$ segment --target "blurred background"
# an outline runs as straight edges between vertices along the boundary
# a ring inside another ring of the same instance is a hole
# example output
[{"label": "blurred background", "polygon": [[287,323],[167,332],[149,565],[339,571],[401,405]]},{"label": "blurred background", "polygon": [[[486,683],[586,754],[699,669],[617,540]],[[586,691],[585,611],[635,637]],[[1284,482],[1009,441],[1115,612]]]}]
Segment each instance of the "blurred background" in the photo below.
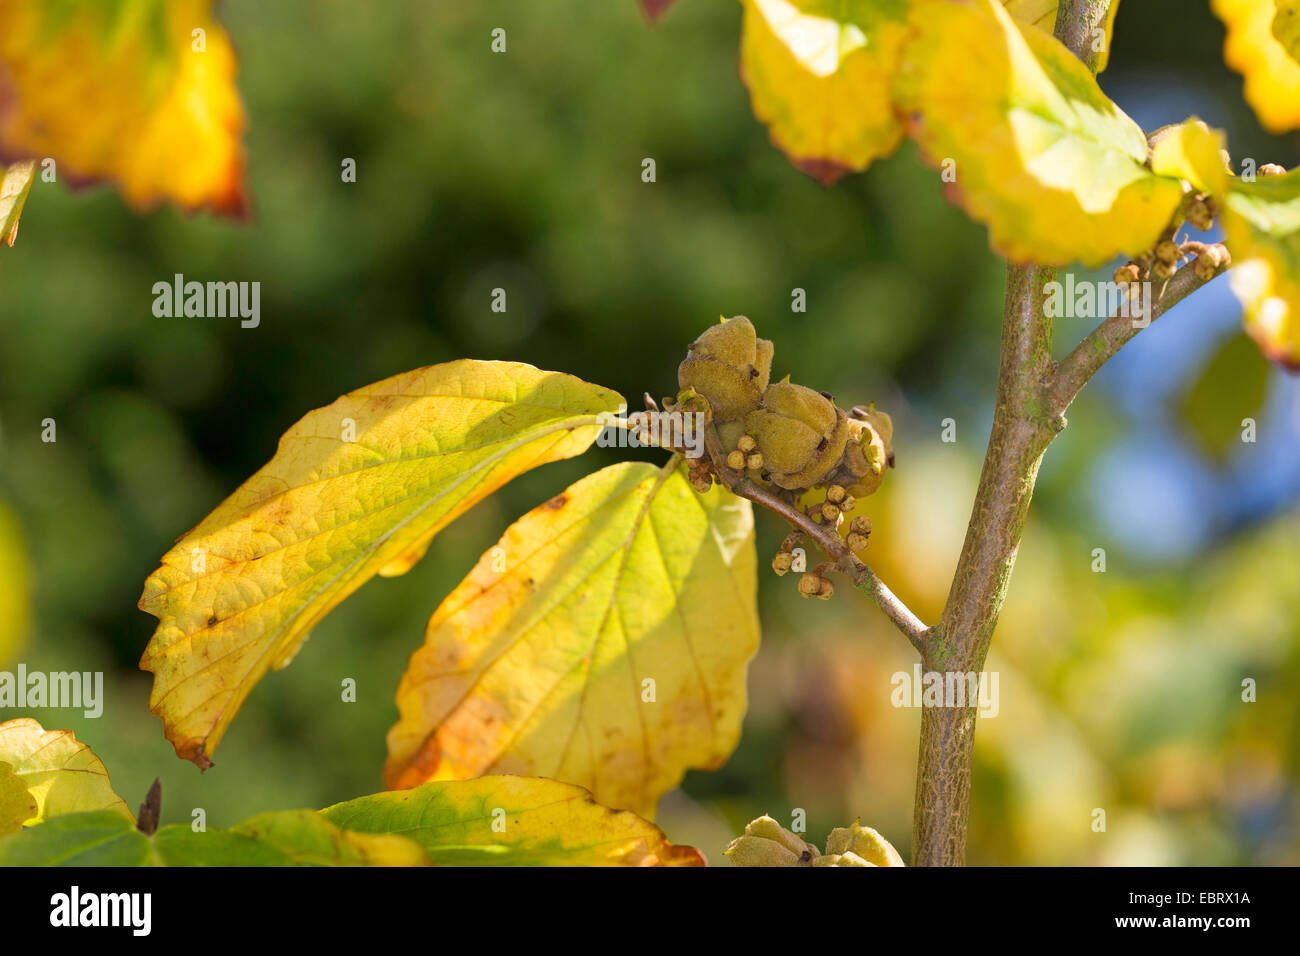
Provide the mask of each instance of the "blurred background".
[{"label": "blurred background", "polygon": [[[776,345],[775,371],[832,391],[844,405],[871,400],[894,415],[897,466],[873,506],[872,564],[925,619],[937,618],[962,541],[991,417],[1004,265],[988,251],[986,232],[948,204],[912,146],[827,190],[789,165],[753,118],[736,67],[741,6],[730,0],[682,0],[652,29],[633,0],[479,3],[228,0],[221,8],[240,55],[253,212],[246,224],[164,210],[136,217],[112,190],[35,182],[16,247],[0,256],[0,669],[105,671],[107,703],[98,721],[71,710],[0,713],[73,729],[107,764],[116,790],[133,806],[162,777],[164,822],[185,822],[194,806],[225,827],[263,810],[322,806],[379,789],[395,686],[436,605],[517,515],[623,452],[605,448],[528,473],[439,535],[426,558],[402,578],[373,580],[320,624],[293,666],[257,686],[205,774],[177,759],[147,705],[151,678],[136,666],[156,622],[135,607],[144,580],[165,550],[274,453],[277,437],[307,411],[387,375],[460,357],[513,359],[572,373],[630,395],[671,393],[685,345],[721,314],[747,314]],[[1221,278],[1138,337],[1070,410],[1070,426],[1049,451],[989,668],[1000,673],[1000,713],[979,721],[969,860],[983,864],[1300,864],[1300,381],[1270,368],[1241,334],[1237,305]],[[802,602],[791,578],[760,575],[763,647],[751,667],[749,712],[740,748],[720,771],[690,773],[658,816],[670,839],[700,846],[713,862],[749,818],[805,811],[810,840],[861,816],[908,855],[919,711],[890,706],[890,675],[913,664],[912,649],[859,594]],[[1226,130],[1235,157],[1296,166],[1300,140],[1267,137],[1241,99],[1241,80],[1221,64],[1222,29],[1203,0],[1129,0],[1120,7],[1104,89],[1147,130],[1195,114]],[[153,317],[151,285],[180,271],[188,278],[261,281],[261,322]],[[788,529],[759,514],[760,569]],[[1060,319],[1057,349],[1064,354],[1093,323]],[[490,53],[489,32],[506,28],[508,53]],[[357,703],[339,701],[342,678],[357,680]],[[41,443],[42,419],[57,420],[57,443]],[[508,290],[508,312],[489,309],[495,287]],[[356,159],[357,182],[340,182],[342,159]],[[657,183],[641,182],[644,157],[656,159]],[[793,289],[806,290],[807,312],[791,312]],[[1241,441],[1242,419],[1256,419],[1256,442]],[[1093,808],[1106,810],[1106,833],[1092,832]],[[1257,682],[1257,701],[1242,702],[1244,679]],[[956,442],[940,440],[945,418],[956,422]]]}]

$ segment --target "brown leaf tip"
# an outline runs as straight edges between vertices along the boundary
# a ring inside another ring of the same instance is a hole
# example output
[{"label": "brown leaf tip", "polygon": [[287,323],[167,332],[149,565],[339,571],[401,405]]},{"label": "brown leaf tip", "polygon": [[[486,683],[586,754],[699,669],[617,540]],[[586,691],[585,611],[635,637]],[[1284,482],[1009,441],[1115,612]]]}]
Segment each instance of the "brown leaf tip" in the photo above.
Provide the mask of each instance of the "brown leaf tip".
[{"label": "brown leaf tip", "polygon": [[139,806],[136,829],[147,836],[152,836],[158,829],[161,811],[161,783],[156,777],[148,791],[145,801]]},{"label": "brown leaf tip", "polygon": [[656,22],[666,11],[672,4],[675,0],[640,0],[640,4],[648,19],[652,22]]},{"label": "brown leaf tip", "polygon": [[829,187],[833,185],[841,178],[852,170],[845,166],[832,160],[813,158],[800,158],[794,157],[791,161],[796,168],[815,179],[824,187]]}]

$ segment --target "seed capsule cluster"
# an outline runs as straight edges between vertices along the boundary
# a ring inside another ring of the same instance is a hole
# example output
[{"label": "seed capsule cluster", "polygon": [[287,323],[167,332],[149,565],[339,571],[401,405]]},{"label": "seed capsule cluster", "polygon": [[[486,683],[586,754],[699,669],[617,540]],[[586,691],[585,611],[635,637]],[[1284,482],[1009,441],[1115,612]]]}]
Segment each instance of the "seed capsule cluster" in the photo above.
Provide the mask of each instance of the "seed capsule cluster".
[{"label": "seed capsule cluster", "polygon": [[[720,460],[690,465],[691,482],[699,491],[707,491],[713,480],[712,470],[743,474],[802,507],[812,520],[840,531],[843,516],[851,514],[860,499],[877,492],[893,462],[891,418],[871,405],[857,406],[846,412],[826,393],[792,382],[789,376],[775,383],[770,380],[774,349],[772,342],[758,337],[751,321],[738,315],[712,326],[692,344],[679,368],[679,405],[685,405],[686,396],[706,402]],[[833,595],[833,585],[819,570],[803,574],[798,588],[801,595],[826,599]],[[855,553],[865,549],[871,526],[866,518],[854,518],[847,534],[847,546]],[[771,564],[779,576],[792,570],[790,547],[784,547]],[[805,505],[809,498],[821,497],[815,504]]]}]

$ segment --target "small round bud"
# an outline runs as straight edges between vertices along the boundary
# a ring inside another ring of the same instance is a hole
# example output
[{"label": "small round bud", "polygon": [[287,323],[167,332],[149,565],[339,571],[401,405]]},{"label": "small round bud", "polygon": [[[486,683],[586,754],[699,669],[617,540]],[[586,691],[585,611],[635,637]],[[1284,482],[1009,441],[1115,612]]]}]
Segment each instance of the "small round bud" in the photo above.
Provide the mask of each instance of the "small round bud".
[{"label": "small round bud", "polygon": [[1130,262],[1120,267],[1114,274],[1114,282],[1118,285],[1123,286],[1139,281],[1141,273],[1140,268],[1137,264]]},{"label": "small round bud", "polygon": [[782,576],[791,570],[793,561],[792,554],[787,551],[781,551],[776,554],[772,561],[772,567],[774,571],[778,576]]},{"label": "small round bud", "polygon": [[819,590],[817,596],[819,599],[826,600],[830,599],[834,593],[834,586],[831,580],[824,577],[820,579]]},{"label": "small round bud", "polygon": [[843,486],[836,484],[831,484],[827,490],[826,499],[831,502],[837,504],[841,503],[844,499],[847,492]]},{"label": "small round bud", "polygon": [[757,443],[753,436],[745,434],[740,437],[736,446],[738,450],[747,455],[755,451],[757,447]]},{"label": "small round bud", "polygon": [[1278,176],[1286,174],[1286,169],[1278,164],[1269,163],[1259,166],[1257,171],[1260,176]]},{"label": "small round bud", "polygon": [[744,454],[737,450],[729,453],[726,460],[727,466],[733,470],[738,471],[743,470],[746,465],[746,460]]},{"label": "small round bud", "polygon": [[856,507],[857,501],[856,497],[851,494],[847,494],[839,504],[842,513],[849,513]]},{"label": "small round bud", "polygon": [[1178,260],[1180,253],[1178,245],[1171,240],[1166,239],[1159,242],[1156,246],[1154,251],[1157,258],[1161,261],[1167,263],[1174,263]]},{"label": "small round bud", "polygon": [[1216,263],[1210,255],[1202,254],[1197,257],[1193,266],[1196,276],[1203,281],[1208,281],[1214,278],[1217,274],[1218,269]]},{"label": "small round bud", "polygon": [[866,535],[856,532],[850,532],[846,540],[847,545],[852,552],[858,553],[866,549],[868,545],[869,539]]},{"label": "small round bud", "polygon": [[850,528],[851,532],[858,533],[866,536],[870,535],[872,528],[870,519],[865,516],[855,516],[852,520]]},{"label": "small round bud", "polygon": [[834,522],[838,520],[841,514],[840,508],[832,502],[828,501],[822,504],[821,509],[821,514],[824,519],[829,522]]},{"label": "small round bud", "polygon": [[696,477],[692,477],[690,480],[691,485],[698,493],[703,494],[707,493],[711,489],[713,482],[712,476],[708,474],[703,474]]},{"label": "small round bud", "polygon": [[1214,214],[1209,203],[1203,199],[1195,199],[1187,209],[1187,220],[1195,228],[1200,231],[1207,231],[1213,226]]},{"label": "small round bud", "polygon": [[764,463],[764,459],[761,453],[757,452],[753,452],[745,458],[745,462],[748,468],[755,470],[761,469]]},{"label": "small round bud", "polygon": [[1175,268],[1173,264],[1162,261],[1159,261],[1153,264],[1151,271],[1152,275],[1158,279],[1166,279],[1171,277],[1175,273]]},{"label": "small round bud", "polygon": [[802,575],[799,582],[798,589],[801,596],[807,597],[811,597],[819,595],[821,588],[821,582],[823,579],[816,573],[809,572]]}]

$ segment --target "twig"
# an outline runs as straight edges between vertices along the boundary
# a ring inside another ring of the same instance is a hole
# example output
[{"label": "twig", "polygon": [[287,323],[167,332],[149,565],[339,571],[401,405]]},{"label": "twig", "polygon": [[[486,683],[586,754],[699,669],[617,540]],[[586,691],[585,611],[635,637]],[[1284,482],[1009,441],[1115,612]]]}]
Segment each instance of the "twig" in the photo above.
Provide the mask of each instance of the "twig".
[{"label": "twig", "polygon": [[711,426],[706,433],[706,447],[719,481],[733,493],[765,508],[782,517],[796,529],[812,538],[821,550],[834,560],[836,569],[848,577],[857,589],[871,598],[920,653],[925,654],[925,640],[930,629],[880,579],[876,574],[849,549],[845,540],[828,527],[818,523],[781,496],[728,467],[714,430]]},{"label": "twig", "polygon": [[[1084,386],[1102,366],[1149,323],[1134,323],[1131,309],[1122,306],[1099,325],[1046,375],[1043,386],[1048,413],[1056,428],[1064,428],[1064,413]],[[1179,268],[1163,286],[1151,307],[1150,321],[1153,321],[1207,282],[1196,274],[1193,262]]]}]

